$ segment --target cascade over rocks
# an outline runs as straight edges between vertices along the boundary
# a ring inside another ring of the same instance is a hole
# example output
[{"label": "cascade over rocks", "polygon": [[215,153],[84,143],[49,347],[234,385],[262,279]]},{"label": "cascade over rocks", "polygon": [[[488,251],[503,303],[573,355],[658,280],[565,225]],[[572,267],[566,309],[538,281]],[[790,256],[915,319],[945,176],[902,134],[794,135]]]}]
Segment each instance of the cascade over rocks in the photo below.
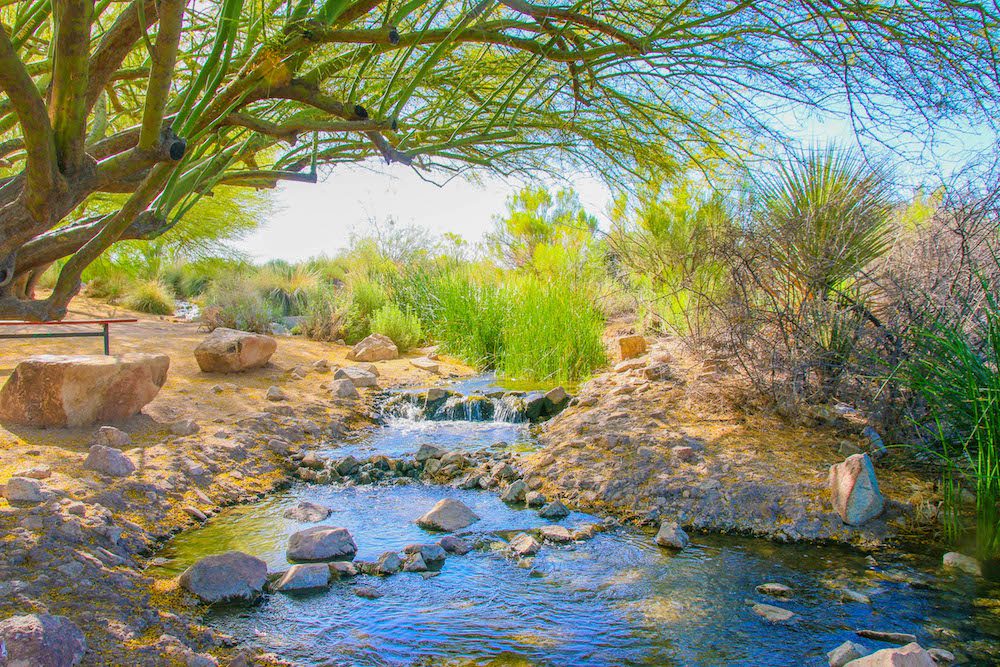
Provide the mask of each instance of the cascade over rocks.
[{"label": "cascade over rocks", "polygon": [[79,664],[87,650],[86,640],[81,630],[70,620],[62,616],[43,614],[33,614],[11,617],[0,621],[0,663],[6,667],[69,667]]},{"label": "cascade over rocks", "polygon": [[397,359],[399,356],[398,348],[389,337],[381,334],[371,334],[354,346],[347,356],[348,360],[355,361],[370,362]]},{"label": "cascade over rocks", "polygon": [[0,391],[0,422],[35,427],[74,427],[97,423],[121,421],[135,415],[156,396],[166,379],[170,361],[166,355],[132,353],[118,356],[92,355],[40,355],[27,358],[18,364]]},{"label": "cascade over rocks", "polygon": [[193,594],[205,603],[231,602],[236,601],[252,601],[262,592],[266,582],[267,570],[266,563],[262,560],[238,551],[230,551],[225,553],[204,557],[182,573],[179,579],[180,586]]},{"label": "cascade over rocks", "polygon": [[276,340],[269,336],[220,327],[211,332],[194,350],[194,354],[200,368],[204,372],[234,373],[265,366],[277,348]]},{"label": "cascade over rocks", "polygon": [[880,515],[884,508],[884,499],[880,491],[872,462],[868,454],[856,454],[849,457],[842,463],[831,466],[829,474],[829,483],[832,505],[845,523],[852,526],[859,526]]}]

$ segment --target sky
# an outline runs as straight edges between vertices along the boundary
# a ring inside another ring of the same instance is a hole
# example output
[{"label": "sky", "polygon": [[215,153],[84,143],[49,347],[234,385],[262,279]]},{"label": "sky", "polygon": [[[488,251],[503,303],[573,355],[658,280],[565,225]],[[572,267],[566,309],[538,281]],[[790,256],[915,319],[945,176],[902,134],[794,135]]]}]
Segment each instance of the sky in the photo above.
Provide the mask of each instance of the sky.
[{"label": "sky", "polygon": [[[477,184],[457,177],[441,187],[422,179],[410,168],[400,164],[371,166],[366,165],[340,167],[323,182],[317,184],[299,183],[282,183],[272,194],[274,209],[267,222],[253,234],[234,245],[257,260],[281,259],[295,261],[322,254],[331,255],[348,245],[352,233],[364,234],[373,219],[383,222],[391,217],[400,225],[418,225],[436,234],[454,232],[473,244],[493,227],[493,217],[504,212],[506,199],[523,186],[522,182],[494,177],[482,178]],[[611,192],[599,181],[592,178],[578,178],[569,184],[575,189],[586,209],[602,217],[610,202]]]}]

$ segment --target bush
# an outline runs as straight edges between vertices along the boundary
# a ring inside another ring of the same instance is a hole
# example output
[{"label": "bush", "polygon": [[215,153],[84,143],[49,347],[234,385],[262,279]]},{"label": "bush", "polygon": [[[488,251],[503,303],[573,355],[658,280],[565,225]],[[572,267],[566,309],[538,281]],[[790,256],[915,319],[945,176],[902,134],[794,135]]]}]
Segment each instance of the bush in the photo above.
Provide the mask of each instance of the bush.
[{"label": "bush", "polygon": [[291,266],[286,263],[273,262],[266,265],[253,274],[252,281],[259,291],[274,307],[281,316],[295,316],[304,314],[307,306],[308,295],[319,289],[321,282],[318,273],[303,265]]},{"label": "bush", "polygon": [[331,290],[322,289],[309,295],[304,322],[300,325],[301,331],[307,338],[324,341],[335,341],[342,337],[342,314],[337,302],[336,296]]},{"label": "bush", "polygon": [[387,336],[395,343],[400,352],[404,352],[418,345],[423,339],[423,334],[420,319],[414,314],[402,311],[396,304],[388,303],[373,314],[371,321],[371,332]]},{"label": "bush", "polygon": [[211,330],[222,327],[257,333],[270,334],[271,330],[270,324],[280,315],[271,303],[266,299],[244,279],[230,278],[214,283],[205,294],[202,321]]},{"label": "bush", "polygon": [[175,311],[176,305],[173,293],[167,285],[158,280],[145,280],[135,282],[128,287],[124,297],[124,305],[129,309],[144,313],[159,315],[172,315]]},{"label": "bush", "polygon": [[386,289],[378,283],[367,280],[359,280],[351,284],[348,306],[344,318],[344,336],[347,342],[352,344],[362,339],[371,333],[371,319],[376,312],[389,302],[389,298]]},{"label": "bush", "polygon": [[108,275],[106,276],[97,276],[87,281],[83,289],[83,293],[90,298],[105,300],[112,304],[116,304],[120,302],[128,290],[129,286],[128,282],[124,277],[115,275]]}]

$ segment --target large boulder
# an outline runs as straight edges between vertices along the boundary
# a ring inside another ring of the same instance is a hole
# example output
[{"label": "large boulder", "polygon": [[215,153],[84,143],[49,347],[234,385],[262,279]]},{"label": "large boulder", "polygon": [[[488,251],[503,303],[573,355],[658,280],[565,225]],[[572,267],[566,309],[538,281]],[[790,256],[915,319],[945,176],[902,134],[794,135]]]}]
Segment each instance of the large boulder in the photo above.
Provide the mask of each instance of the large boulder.
[{"label": "large boulder", "polygon": [[127,477],[136,470],[134,463],[122,452],[114,448],[101,445],[93,445],[83,465],[85,469],[91,470],[114,477]]},{"label": "large boulder", "polygon": [[347,360],[369,362],[388,360],[395,359],[399,357],[398,349],[394,342],[387,336],[380,334],[371,334],[354,346],[347,356]]},{"label": "large boulder", "polygon": [[7,667],[70,667],[79,663],[87,650],[86,640],[82,632],[75,624],[65,617],[45,614],[33,614],[10,617],[0,622],[0,665]]},{"label": "large boulder", "polygon": [[170,361],[166,355],[137,353],[117,356],[95,355],[40,355],[27,358],[18,364],[0,391],[0,422],[36,427],[82,426],[99,422],[111,422],[123,420],[136,414],[155,397],[165,382]]},{"label": "large boulder", "polygon": [[450,498],[446,498],[438,502],[426,513],[416,520],[417,525],[426,529],[450,532],[460,530],[480,520],[479,516],[474,513],[469,507],[460,501]]},{"label": "large boulder", "polygon": [[936,667],[936,663],[930,653],[914,642],[901,647],[884,649],[846,663],[846,667]]},{"label": "large boulder", "polygon": [[831,466],[829,473],[829,484],[833,508],[847,525],[859,526],[880,515],[884,508],[884,499],[880,491],[872,462],[868,454],[855,454],[847,458],[844,462]]},{"label": "large boulder", "polygon": [[193,350],[201,371],[208,372],[233,373],[265,366],[276,350],[277,344],[273,337],[225,328],[216,328]]},{"label": "large boulder", "polygon": [[353,560],[357,551],[357,547],[350,532],[346,528],[327,526],[317,526],[294,533],[289,539],[286,551],[286,555],[289,561],[312,561]]},{"label": "large boulder", "polygon": [[273,585],[274,590],[282,592],[300,592],[328,588],[332,575],[329,567],[326,563],[295,564]]},{"label": "large boulder", "polygon": [[192,593],[203,602],[210,603],[237,601],[252,601],[261,593],[266,582],[267,570],[266,563],[262,560],[238,551],[230,551],[226,553],[204,557],[181,574],[179,582],[182,587]]}]

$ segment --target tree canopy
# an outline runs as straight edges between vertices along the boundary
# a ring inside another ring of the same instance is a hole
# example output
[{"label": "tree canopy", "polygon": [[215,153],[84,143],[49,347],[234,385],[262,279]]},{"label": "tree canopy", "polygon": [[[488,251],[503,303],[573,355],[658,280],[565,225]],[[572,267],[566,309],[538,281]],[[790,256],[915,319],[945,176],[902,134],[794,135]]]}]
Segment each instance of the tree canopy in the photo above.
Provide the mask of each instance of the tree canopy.
[{"label": "tree canopy", "polygon": [[[315,181],[325,169],[374,157],[434,175],[482,168],[505,174],[517,171],[587,169],[611,178],[729,156],[763,141],[781,140],[791,109],[824,109],[848,114],[857,132],[895,136],[958,124],[992,123],[996,117],[998,8],[950,0],[780,2],[764,0],[364,0],[0,0],[0,250],[0,318],[61,319],[87,265],[120,239],[152,239],[180,223],[188,209],[220,185],[267,188],[283,180]],[[29,284],[41,268],[67,257],[51,296],[33,299]],[[128,198],[117,212],[88,215],[88,200],[102,193],[124,193]]]}]

